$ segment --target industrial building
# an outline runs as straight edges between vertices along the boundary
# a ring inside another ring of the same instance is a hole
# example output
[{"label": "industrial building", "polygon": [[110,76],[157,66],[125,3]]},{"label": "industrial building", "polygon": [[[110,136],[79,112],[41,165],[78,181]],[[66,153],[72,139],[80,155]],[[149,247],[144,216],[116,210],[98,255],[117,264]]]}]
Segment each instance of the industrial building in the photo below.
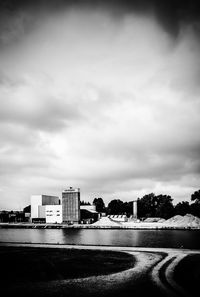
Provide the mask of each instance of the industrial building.
[{"label": "industrial building", "polygon": [[85,223],[92,223],[98,220],[100,215],[96,210],[96,205],[80,205],[80,189],[78,188],[69,187],[62,192],[62,203],[60,203],[59,197],[55,196],[43,195],[31,195],[31,222],[36,223],[65,223],[69,224],[80,223],[84,224]]},{"label": "industrial building", "polygon": [[43,195],[32,195],[31,198],[31,221],[34,222],[55,223],[62,223],[62,207],[60,203],[59,197],[55,196]]},{"label": "industrial building", "polygon": [[63,222],[70,223],[79,223],[80,221],[80,189],[78,188],[69,187],[62,192],[62,208]]},{"label": "industrial building", "polygon": [[81,219],[81,223],[93,223],[97,221],[99,219],[100,215],[96,210],[96,206],[94,205],[81,205],[80,207]]}]

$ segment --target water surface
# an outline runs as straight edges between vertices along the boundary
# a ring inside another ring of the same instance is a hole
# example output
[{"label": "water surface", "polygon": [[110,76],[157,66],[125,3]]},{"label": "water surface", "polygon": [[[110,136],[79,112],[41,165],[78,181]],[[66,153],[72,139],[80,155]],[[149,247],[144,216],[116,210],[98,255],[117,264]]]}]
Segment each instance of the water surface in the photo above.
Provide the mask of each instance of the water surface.
[{"label": "water surface", "polygon": [[145,247],[182,248],[200,249],[200,230],[130,230],[92,229],[0,229],[0,242],[15,242],[42,243],[77,244],[100,245],[122,246]]}]

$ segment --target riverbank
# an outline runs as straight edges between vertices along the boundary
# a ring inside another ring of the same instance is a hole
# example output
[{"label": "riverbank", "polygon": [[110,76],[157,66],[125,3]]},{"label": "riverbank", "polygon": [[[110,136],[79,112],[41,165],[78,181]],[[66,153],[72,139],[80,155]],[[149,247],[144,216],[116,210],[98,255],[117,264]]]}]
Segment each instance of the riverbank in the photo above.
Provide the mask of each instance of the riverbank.
[{"label": "riverbank", "polygon": [[0,223],[0,228],[15,228],[36,229],[123,229],[144,230],[200,230],[200,226],[189,226],[169,225],[165,225],[161,223],[145,223],[142,222],[138,223],[116,225],[102,225],[84,224],[86,225],[80,224],[69,225],[65,224],[46,224],[19,223]]},{"label": "riverbank", "polygon": [[[5,266],[13,276],[14,280],[8,277],[7,282],[3,281],[1,291],[5,297],[15,295],[19,296],[60,297],[65,296],[98,297],[102,296],[113,297],[126,295],[130,293],[136,297],[147,296],[145,295],[158,297],[167,296],[182,296],[182,292],[186,296],[192,296],[188,290],[176,283],[177,277],[182,280],[182,273],[186,272],[179,268],[177,271],[176,268],[188,255],[196,256],[200,255],[200,250],[173,249],[149,248],[84,246],[80,245],[74,246],[66,245],[24,244],[25,243],[11,244],[6,243],[1,245],[0,253],[1,261],[5,261]],[[23,264],[25,264],[26,274],[21,275],[27,279],[27,271],[33,275],[33,279],[22,281],[17,280],[19,277],[15,263],[17,257],[22,267],[19,269],[23,271]],[[90,261],[93,261],[94,267],[91,268],[94,272],[96,268],[101,270],[101,274],[95,275],[93,273],[86,277],[78,271],[80,267],[83,273],[88,270]],[[113,270],[115,264],[120,266],[127,261],[130,256],[133,261],[126,269],[118,272]],[[59,263],[65,261],[65,255],[70,264],[64,266],[64,271],[68,270],[68,274],[63,279],[59,269],[63,267]],[[72,276],[71,269],[79,273]],[[52,274],[56,275],[56,279],[51,279]],[[190,264],[190,274],[194,270]],[[45,277],[44,270],[48,275],[47,280]],[[32,261],[36,264],[33,270]],[[111,263],[109,274],[107,269]],[[176,271],[176,278],[174,278],[174,271]],[[3,268],[0,273],[4,273]],[[35,273],[34,269],[38,270]],[[91,258],[96,256],[97,258]],[[42,275],[36,275],[37,273]]]},{"label": "riverbank", "polygon": [[123,229],[146,230],[157,230],[155,229],[162,230],[191,230],[189,229],[196,230],[200,230],[200,218],[194,216],[190,214],[187,214],[184,216],[177,215],[167,220],[162,219],[158,221],[139,221],[131,220],[123,222],[116,221],[108,217],[103,217],[98,221],[92,224],[74,224],[70,225],[66,224],[62,224],[32,223],[23,223],[25,222],[17,223],[0,223],[0,228],[21,228],[44,229]]}]

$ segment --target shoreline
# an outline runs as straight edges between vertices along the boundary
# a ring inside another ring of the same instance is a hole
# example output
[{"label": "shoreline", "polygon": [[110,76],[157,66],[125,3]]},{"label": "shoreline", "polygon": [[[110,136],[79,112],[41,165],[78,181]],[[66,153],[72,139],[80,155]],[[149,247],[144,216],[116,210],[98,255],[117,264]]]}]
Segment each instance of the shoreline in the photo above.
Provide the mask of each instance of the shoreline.
[{"label": "shoreline", "polygon": [[0,246],[15,247],[26,247],[55,248],[74,249],[78,249],[101,250],[105,250],[109,251],[111,250],[115,251],[134,252],[148,252],[163,253],[161,252],[170,253],[178,253],[182,252],[187,254],[189,253],[194,254],[199,253],[200,255],[200,249],[182,248],[160,247],[154,247],[132,246],[124,246],[104,245],[88,244],[84,244],[54,243],[43,243],[21,242],[1,242],[0,240]]},{"label": "shoreline", "polygon": [[15,228],[36,229],[106,229],[112,229],[137,230],[200,230],[200,225],[199,227],[185,226],[178,226],[162,225],[158,223],[137,223],[133,225],[127,226],[129,225],[122,225],[114,226],[110,225],[110,226],[86,224],[87,225],[78,224],[74,225],[60,224],[46,224],[38,223],[40,224],[26,223],[0,223],[0,228],[4,229],[9,228]]}]

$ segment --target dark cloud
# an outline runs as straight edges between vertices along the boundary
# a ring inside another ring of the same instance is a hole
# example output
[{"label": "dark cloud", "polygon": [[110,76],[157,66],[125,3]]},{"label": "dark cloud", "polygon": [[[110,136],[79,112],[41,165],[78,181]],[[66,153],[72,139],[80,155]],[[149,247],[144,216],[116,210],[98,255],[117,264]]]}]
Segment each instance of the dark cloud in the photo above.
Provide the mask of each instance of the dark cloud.
[{"label": "dark cloud", "polygon": [[[8,16],[13,15],[20,11],[24,11],[33,10],[38,13],[42,11],[57,11],[70,8],[79,8],[106,9],[113,13],[114,15],[119,17],[127,13],[146,13],[150,12],[155,14],[160,23],[166,30],[176,36],[182,24],[192,24],[199,34],[198,26],[200,15],[200,4],[198,0],[126,0],[66,0],[68,1],[60,0],[44,0],[26,1],[21,0],[17,1],[13,0],[6,0],[1,2],[0,7],[1,12],[1,16],[4,14]],[[6,22],[5,18],[3,22]]]}]

